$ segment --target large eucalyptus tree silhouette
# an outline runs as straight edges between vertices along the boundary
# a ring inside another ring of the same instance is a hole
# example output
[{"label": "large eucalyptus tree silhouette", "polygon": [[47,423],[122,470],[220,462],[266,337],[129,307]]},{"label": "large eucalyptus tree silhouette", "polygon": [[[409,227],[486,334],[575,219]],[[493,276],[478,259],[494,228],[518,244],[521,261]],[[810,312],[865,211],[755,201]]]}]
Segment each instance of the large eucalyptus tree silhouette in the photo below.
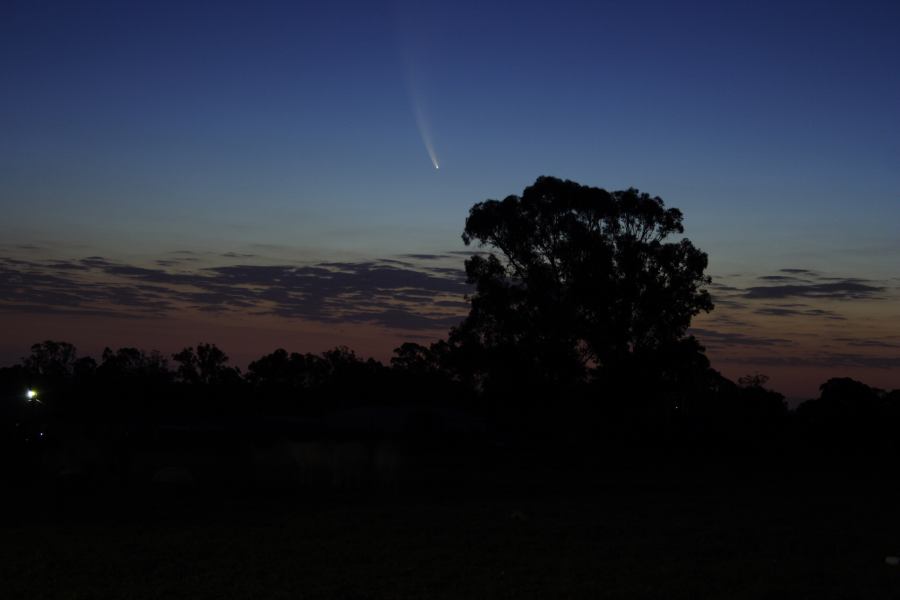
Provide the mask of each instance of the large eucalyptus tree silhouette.
[{"label": "large eucalyptus tree silhouette", "polygon": [[475,365],[505,372],[509,378],[553,384],[582,380],[588,374],[632,369],[636,361],[645,364],[678,354],[680,346],[696,354],[699,347],[686,333],[693,316],[714,308],[706,286],[707,255],[683,237],[682,211],[666,207],[661,199],[632,189],[613,192],[551,177],[540,177],[520,195],[476,203],[470,210],[462,238],[467,245],[475,242],[490,253],[471,256],[465,263],[469,283],[476,285],[467,319],[451,332],[451,342],[464,349]]}]

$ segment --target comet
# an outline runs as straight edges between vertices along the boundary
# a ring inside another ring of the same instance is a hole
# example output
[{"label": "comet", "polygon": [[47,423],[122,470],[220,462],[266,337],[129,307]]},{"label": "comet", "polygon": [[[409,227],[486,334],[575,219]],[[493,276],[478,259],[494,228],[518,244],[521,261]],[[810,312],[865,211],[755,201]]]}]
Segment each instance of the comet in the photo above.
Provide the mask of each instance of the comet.
[{"label": "comet", "polygon": [[432,136],[431,131],[421,96],[417,92],[411,81],[410,84],[410,95],[417,128],[424,146],[435,170],[440,170],[439,161],[435,149]]},{"label": "comet", "polygon": [[415,123],[421,140],[434,169],[440,170],[440,162],[435,146],[427,110],[428,103],[422,91],[428,89],[428,70],[424,69],[423,62],[427,57],[429,49],[432,45],[423,28],[424,19],[428,18],[427,11],[423,12],[418,2],[410,0],[391,0],[389,4],[394,23],[399,57],[404,70],[407,92]]}]

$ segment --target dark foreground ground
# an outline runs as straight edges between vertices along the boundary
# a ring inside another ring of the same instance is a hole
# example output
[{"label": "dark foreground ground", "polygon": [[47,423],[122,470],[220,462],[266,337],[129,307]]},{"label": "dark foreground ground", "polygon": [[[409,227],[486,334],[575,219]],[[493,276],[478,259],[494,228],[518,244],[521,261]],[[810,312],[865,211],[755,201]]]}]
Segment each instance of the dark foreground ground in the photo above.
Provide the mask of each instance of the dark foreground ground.
[{"label": "dark foreground ground", "polygon": [[415,484],[390,489],[310,490],[247,489],[218,492],[182,486],[100,490],[35,487],[6,490],[0,533],[0,595],[5,598],[697,598],[900,598],[900,567],[886,565],[885,556],[900,555],[900,490],[889,469],[860,474],[852,469],[766,472],[740,477],[720,467],[604,469],[564,474],[520,465],[516,474],[488,474],[467,485]]}]

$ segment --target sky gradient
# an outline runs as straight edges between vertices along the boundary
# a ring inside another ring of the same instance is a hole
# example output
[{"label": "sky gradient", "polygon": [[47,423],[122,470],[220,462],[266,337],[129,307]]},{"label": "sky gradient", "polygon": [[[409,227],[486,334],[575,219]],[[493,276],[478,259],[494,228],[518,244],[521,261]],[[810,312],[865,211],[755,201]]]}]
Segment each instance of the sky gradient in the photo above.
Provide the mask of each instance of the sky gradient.
[{"label": "sky gradient", "polygon": [[827,377],[849,375],[881,387],[900,388],[900,25],[897,2],[608,3],[596,2],[349,2],[324,4],[275,2],[44,2],[13,0],[0,7],[0,327],[0,364],[15,362],[36,340],[63,339],[96,356],[103,346],[138,346],[170,352],[200,341],[217,342],[240,364],[278,347],[313,353],[342,343],[385,360],[400,341],[437,339],[465,312],[461,233],[467,211],[474,202],[518,193],[542,174],[612,189],[637,187],[684,211],[687,237],[709,254],[716,310],[694,323],[715,367],[732,377],[759,370],[772,376],[772,386],[790,396],[810,396]]}]

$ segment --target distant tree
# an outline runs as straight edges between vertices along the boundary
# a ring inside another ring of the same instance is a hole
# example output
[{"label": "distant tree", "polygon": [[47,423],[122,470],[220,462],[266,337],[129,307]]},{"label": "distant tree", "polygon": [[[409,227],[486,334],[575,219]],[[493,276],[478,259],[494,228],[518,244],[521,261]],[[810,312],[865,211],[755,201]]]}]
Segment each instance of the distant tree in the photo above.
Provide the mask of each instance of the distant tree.
[{"label": "distant tree", "polygon": [[329,368],[322,357],[309,353],[304,354],[293,352],[289,354],[286,350],[280,348],[269,354],[265,355],[250,363],[245,377],[250,383],[258,388],[275,389],[282,391],[320,388],[326,383],[329,376],[327,372]]},{"label": "distant tree", "polygon": [[828,422],[838,427],[859,419],[875,419],[882,403],[881,398],[885,395],[882,390],[874,388],[851,378],[841,378],[832,378],[820,385],[820,395],[818,399],[806,401],[798,407],[798,412],[803,416],[823,423]]},{"label": "distant tree", "polygon": [[883,390],[871,387],[859,381],[849,378],[831,378],[820,386],[820,402],[831,405],[837,409],[850,412],[871,412],[874,406],[878,404],[880,399],[884,394]]},{"label": "distant tree", "polygon": [[291,387],[295,379],[295,374],[292,363],[292,358],[283,347],[250,363],[245,377],[254,385],[272,387]]},{"label": "distant tree", "polygon": [[493,251],[489,255],[474,255],[465,262],[468,282],[475,285],[469,316],[451,333],[450,341],[471,357],[471,363],[492,371],[491,379],[559,384],[583,379],[590,370],[605,377],[635,371],[635,365],[656,365],[668,355],[682,353],[681,346],[693,353],[702,352],[698,344],[683,345],[692,317],[714,307],[704,286],[711,280],[704,274],[708,257],[683,236],[682,213],[676,208],[666,208],[662,200],[633,189],[612,192],[550,177],[541,177],[521,195],[481,202],[471,208],[462,238],[467,245],[474,242]]},{"label": "distant tree", "polygon": [[399,347],[394,349],[394,355],[390,361],[392,368],[405,373],[420,375],[432,373],[439,369],[436,357],[430,348],[413,342],[405,342]]},{"label": "distant tree", "polygon": [[76,347],[69,343],[48,340],[31,346],[31,354],[22,361],[29,374],[40,377],[57,379],[67,377],[72,374],[77,357]]},{"label": "distant tree", "polygon": [[76,358],[72,366],[72,371],[75,379],[83,382],[91,380],[95,376],[98,366],[96,360],[89,356]]},{"label": "distant tree", "polygon": [[357,356],[354,351],[346,346],[339,346],[321,353],[321,367],[324,371],[328,380],[331,385],[355,385],[356,382],[377,376],[384,367],[381,363],[371,358],[364,360]]},{"label": "distant tree", "polygon": [[394,349],[394,355],[391,359],[392,386],[405,401],[417,404],[430,403],[438,404],[451,403],[458,407],[470,402],[470,389],[455,377],[455,370],[447,361],[450,355],[447,341],[440,341],[427,346],[411,342],[407,342]]},{"label": "distant tree", "polygon": [[889,422],[890,409],[886,401],[887,395],[884,391],[850,378],[843,377],[830,379],[821,385],[819,398],[803,402],[797,409],[797,416],[804,428],[805,434],[822,447],[847,453],[878,446],[889,438],[894,439],[896,423]]},{"label": "distant tree", "polygon": [[756,373],[745,375],[738,378],[738,386],[745,388],[764,388],[769,379],[767,375],[756,372]]},{"label": "distant tree", "polygon": [[236,368],[227,365],[229,358],[223,351],[213,344],[199,344],[196,349],[188,347],[171,357],[178,365],[175,373],[181,382],[208,385],[218,385],[238,382],[240,378],[240,371]]},{"label": "distant tree", "polygon": [[168,366],[168,362],[162,354],[155,350],[148,353],[142,350],[131,347],[124,347],[114,351],[108,347],[103,350],[101,365],[97,369],[104,378],[121,378],[126,377],[162,380],[167,380],[171,374]]},{"label": "distant tree", "polygon": [[330,372],[335,376],[359,369],[363,362],[355,353],[353,350],[346,346],[338,346],[322,353],[322,357]]}]

